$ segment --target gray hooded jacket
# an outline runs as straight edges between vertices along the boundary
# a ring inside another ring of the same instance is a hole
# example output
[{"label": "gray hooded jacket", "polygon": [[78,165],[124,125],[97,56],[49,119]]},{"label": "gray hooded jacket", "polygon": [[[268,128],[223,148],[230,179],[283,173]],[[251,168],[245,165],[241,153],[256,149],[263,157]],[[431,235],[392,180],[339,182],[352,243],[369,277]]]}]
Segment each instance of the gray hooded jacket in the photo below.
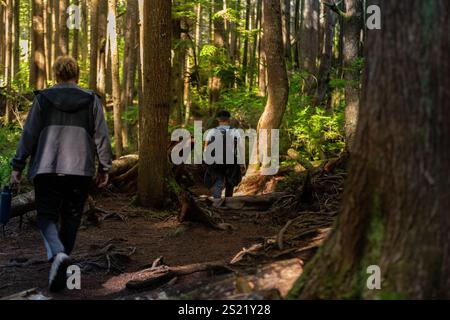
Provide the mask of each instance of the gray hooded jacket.
[{"label": "gray hooded jacket", "polygon": [[95,158],[98,157],[99,165],[99,170],[108,172],[112,165],[112,153],[108,130],[100,100],[93,91],[82,89],[74,84],[59,84],[49,89],[37,92],[23,131],[15,157],[11,160],[11,165],[15,171],[23,171],[26,166],[27,159],[31,156],[28,176],[32,181],[37,174],[58,174],[95,177]]}]

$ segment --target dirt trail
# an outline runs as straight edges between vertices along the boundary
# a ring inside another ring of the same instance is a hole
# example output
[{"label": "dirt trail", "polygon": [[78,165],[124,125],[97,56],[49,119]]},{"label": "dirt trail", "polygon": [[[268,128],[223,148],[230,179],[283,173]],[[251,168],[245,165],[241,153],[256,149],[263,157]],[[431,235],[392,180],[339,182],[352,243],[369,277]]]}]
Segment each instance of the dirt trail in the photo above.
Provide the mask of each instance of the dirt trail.
[{"label": "dirt trail", "polygon": [[[19,230],[17,218],[8,226],[6,239],[0,239],[0,265],[10,265],[6,267],[0,267],[0,297],[4,297],[21,291],[36,287],[44,294],[59,299],[92,299],[115,298],[131,294],[124,289],[126,283],[130,278],[130,273],[137,271],[150,264],[157,258],[163,256],[167,265],[179,265],[220,260],[229,260],[244,247],[249,247],[259,239],[276,234],[277,227],[250,221],[230,221],[237,230],[226,232],[213,230],[198,224],[179,224],[174,212],[153,212],[129,207],[130,199],[124,196],[110,195],[97,199],[97,206],[107,211],[121,213],[127,218],[126,222],[119,220],[106,220],[98,227],[94,226],[82,227],[73,256],[75,260],[82,260],[92,245],[101,245],[110,242],[116,242],[116,246],[122,248],[136,248],[130,262],[123,264],[124,269],[122,275],[107,274],[107,270],[92,270],[82,273],[82,291],[68,291],[59,295],[50,295],[46,290],[49,264],[45,262],[45,250],[32,216],[26,218],[22,230]],[[10,266],[13,260],[24,266]],[[227,223],[227,215],[222,217]],[[27,262],[32,264],[27,266]]]}]

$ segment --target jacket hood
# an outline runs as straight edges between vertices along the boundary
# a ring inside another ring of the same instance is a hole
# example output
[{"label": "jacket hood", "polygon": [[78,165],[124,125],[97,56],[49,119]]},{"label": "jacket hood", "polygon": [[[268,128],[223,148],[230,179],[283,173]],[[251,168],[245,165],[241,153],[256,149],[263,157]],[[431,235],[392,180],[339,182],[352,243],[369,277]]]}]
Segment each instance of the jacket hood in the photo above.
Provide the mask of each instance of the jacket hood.
[{"label": "jacket hood", "polygon": [[90,93],[76,87],[68,88],[55,87],[52,88],[36,92],[36,95],[40,94],[44,97],[57,109],[64,112],[71,113],[76,112],[81,109],[89,106],[93,103],[94,97],[94,93]]}]

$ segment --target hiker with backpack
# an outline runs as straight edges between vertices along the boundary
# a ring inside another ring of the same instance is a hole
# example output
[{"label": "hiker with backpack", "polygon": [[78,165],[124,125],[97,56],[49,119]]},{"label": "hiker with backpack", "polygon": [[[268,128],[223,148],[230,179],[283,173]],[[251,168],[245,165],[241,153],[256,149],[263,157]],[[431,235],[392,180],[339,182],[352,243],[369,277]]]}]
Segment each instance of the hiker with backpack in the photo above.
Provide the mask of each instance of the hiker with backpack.
[{"label": "hiker with backpack", "polygon": [[[79,66],[74,58],[66,56],[56,58],[53,68],[57,84],[51,88],[37,92],[27,119],[15,156],[10,163],[13,168],[11,184],[19,184],[29,156],[30,158],[28,177],[34,184],[37,216],[37,225],[42,235],[47,253],[48,260],[52,263],[49,278],[49,291],[60,291],[66,287],[66,270],[71,264],[70,255],[74,246],[88,192],[93,177],[97,176],[96,183],[101,189],[108,183],[108,172],[112,165],[112,150],[101,101],[94,91],[82,89],[78,86]],[[96,172],[96,157],[99,164]]]},{"label": "hiker with backpack", "polygon": [[[212,194],[214,199],[221,199],[223,190],[225,189],[225,197],[232,197],[234,192],[234,188],[242,181],[242,170],[245,166],[238,163],[238,154],[240,149],[239,147],[242,142],[241,140],[241,136],[238,129],[231,126],[231,114],[227,111],[221,111],[217,113],[217,120],[219,124],[216,128],[209,130],[205,139],[207,148],[215,141],[216,137],[221,137],[222,146],[219,146],[213,153],[216,159],[213,163],[208,166],[205,176],[205,183],[207,187],[212,188]],[[222,153],[221,155],[217,154],[217,151]]]}]

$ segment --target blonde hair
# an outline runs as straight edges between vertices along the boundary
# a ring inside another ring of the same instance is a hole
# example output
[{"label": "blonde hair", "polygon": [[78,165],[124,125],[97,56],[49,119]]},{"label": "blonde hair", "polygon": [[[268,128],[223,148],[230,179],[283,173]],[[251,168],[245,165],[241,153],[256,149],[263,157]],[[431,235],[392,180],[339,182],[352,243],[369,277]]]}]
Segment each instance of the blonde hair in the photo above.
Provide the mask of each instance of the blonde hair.
[{"label": "blonde hair", "polygon": [[77,62],[73,57],[69,56],[58,56],[53,66],[53,71],[57,82],[78,81],[80,71],[79,66]]}]

